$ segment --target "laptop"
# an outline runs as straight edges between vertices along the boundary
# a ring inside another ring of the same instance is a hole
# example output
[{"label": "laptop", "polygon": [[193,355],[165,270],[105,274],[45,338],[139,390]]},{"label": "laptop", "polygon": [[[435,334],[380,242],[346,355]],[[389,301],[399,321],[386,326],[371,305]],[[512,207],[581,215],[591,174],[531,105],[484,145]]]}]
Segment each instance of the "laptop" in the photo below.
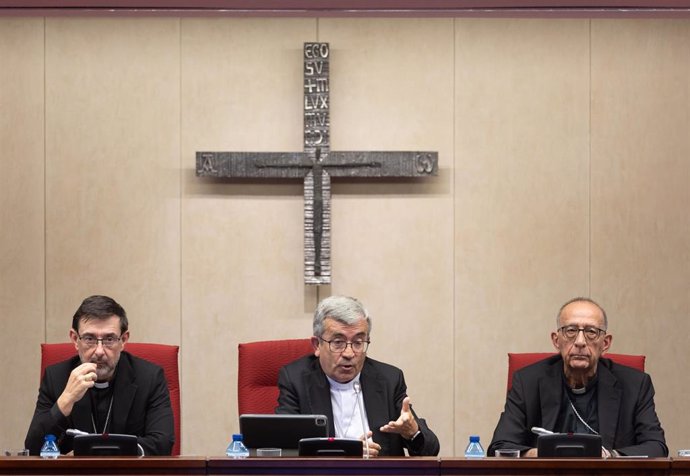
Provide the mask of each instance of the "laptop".
[{"label": "laptop", "polygon": [[245,446],[250,450],[250,455],[255,455],[258,448],[281,448],[283,456],[298,456],[299,441],[304,438],[328,437],[328,419],[325,415],[269,414],[244,414],[239,417],[240,428]]}]

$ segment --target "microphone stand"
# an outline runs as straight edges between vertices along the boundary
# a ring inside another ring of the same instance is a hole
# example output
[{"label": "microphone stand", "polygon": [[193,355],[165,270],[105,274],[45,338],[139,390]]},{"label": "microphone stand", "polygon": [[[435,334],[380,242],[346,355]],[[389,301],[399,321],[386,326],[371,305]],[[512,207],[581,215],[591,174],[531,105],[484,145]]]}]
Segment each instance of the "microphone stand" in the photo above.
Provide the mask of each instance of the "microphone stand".
[{"label": "microphone stand", "polygon": [[366,453],[365,451],[364,459],[369,459],[368,427],[368,425],[364,417],[364,413],[362,400],[360,396],[361,389],[361,385],[359,381],[354,381],[353,386],[355,392],[360,414],[361,421],[365,439],[364,440]]}]

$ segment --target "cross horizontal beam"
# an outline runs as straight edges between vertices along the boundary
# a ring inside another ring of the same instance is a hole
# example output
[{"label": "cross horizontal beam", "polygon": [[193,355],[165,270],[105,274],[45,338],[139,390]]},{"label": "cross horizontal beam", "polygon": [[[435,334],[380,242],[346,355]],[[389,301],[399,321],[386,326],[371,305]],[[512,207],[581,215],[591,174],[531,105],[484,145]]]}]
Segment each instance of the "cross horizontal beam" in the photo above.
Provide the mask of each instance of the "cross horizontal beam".
[{"label": "cross horizontal beam", "polygon": [[[267,152],[263,153],[249,152],[197,152],[196,175],[202,177],[235,178],[304,178],[315,166],[307,153],[297,153]],[[430,175],[437,175],[437,164],[438,158],[436,152],[406,152],[372,151],[362,152],[330,151],[327,158],[321,160],[321,165],[331,177],[416,177]]]}]

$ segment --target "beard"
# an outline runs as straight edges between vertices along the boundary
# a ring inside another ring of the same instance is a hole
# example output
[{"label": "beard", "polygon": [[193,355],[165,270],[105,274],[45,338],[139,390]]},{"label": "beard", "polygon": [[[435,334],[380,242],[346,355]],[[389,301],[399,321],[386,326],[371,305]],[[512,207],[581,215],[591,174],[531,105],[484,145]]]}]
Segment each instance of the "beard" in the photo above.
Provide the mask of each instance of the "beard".
[{"label": "beard", "polygon": [[119,355],[118,358],[112,361],[108,359],[104,358],[100,360],[93,358],[89,362],[93,363],[97,364],[96,374],[97,376],[97,382],[103,382],[112,380],[119,360]]}]

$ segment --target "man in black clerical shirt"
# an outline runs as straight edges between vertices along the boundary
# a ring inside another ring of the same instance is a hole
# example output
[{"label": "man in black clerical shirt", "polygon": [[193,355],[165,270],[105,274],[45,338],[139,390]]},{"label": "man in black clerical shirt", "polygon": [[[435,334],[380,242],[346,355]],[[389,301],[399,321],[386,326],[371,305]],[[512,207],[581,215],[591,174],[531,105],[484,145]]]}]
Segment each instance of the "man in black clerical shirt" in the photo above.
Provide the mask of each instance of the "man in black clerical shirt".
[{"label": "man in black clerical shirt", "polygon": [[519,370],[514,374],[512,386],[489,448],[490,456],[498,449],[508,448],[519,449],[523,456],[538,456],[536,446],[537,436],[530,431],[534,425],[558,433],[580,433],[599,434],[602,438],[602,456],[639,455],[662,457],[669,455],[663,432],[655,410],[653,385],[648,374],[600,357],[611,347],[612,336],[607,333],[607,317],[603,308],[589,298],[575,298],[564,304],[558,313],[556,331],[551,333],[551,341],[560,354]]},{"label": "man in black clerical shirt", "polygon": [[73,317],[69,336],[78,353],[75,357],[48,367],[41,382],[35,412],[25,442],[32,455],[38,455],[46,434],[56,434],[61,454],[69,453],[73,446],[73,438],[65,433],[67,429],[75,429],[89,433],[111,433],[136,435],[139,444],[145,455],[170,455],[174,441],[173,414],[167,385],[162,368],[123,351],[130,336],[126,312],[115,300],[105,296],[91,296],[83,301]]}]

